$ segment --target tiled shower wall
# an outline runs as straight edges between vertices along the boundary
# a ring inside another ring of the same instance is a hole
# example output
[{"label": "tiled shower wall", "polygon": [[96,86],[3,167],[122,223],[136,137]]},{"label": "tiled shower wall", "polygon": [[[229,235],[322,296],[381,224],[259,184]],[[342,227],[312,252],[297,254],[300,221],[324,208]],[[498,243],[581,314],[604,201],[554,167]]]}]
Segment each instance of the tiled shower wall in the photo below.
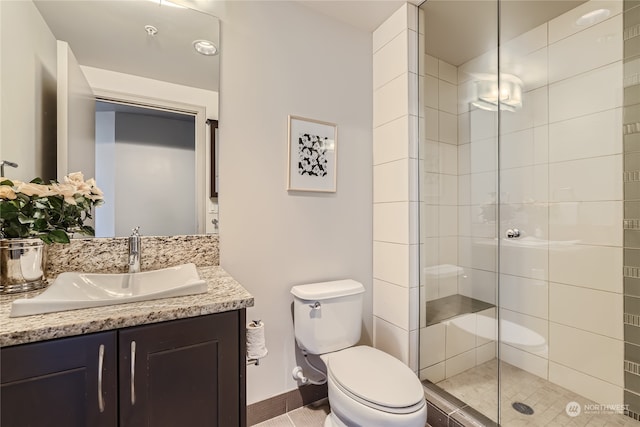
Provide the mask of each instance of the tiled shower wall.
[{"label": "tiled shower wall", "polygon": [[640,36],[640,7],[638,2],[625,0],[624,5],[624,152],[624,341],[624,382],[625,386],[624,403],[629,405],[630,416],[640,420],[640,217]]},{"label": "tiled shower wall", "polygon": [[425,267],[421,272],[421,286],[425,286],[423,296],[428,301],[453,295],[458,293],[458,162],[458,136],[457,113],[458,109],[457,68],[443,61],[428,55],[424,55],[424,94],[425,116],[424,149],[421,158],[423,169],[421,183],[421,242],[426,250],[421,253]]},{"label": "tiled shower wall", "polygon": [[[479,249],[474,260],[490,259],[490,266],[472,265],[471,242],[472,230],[469,192],[459,193],[461,180],[470,182],[470,150],[469,103],[458,91],[458,68],[430,55],[423,55],[423,97],[425,130],[420,154],[421,212],[421,261],[422,265],[420,281],[421,302],[420,323],[420,377],[435,383],[495,358],[495,335],[488,326],[495,318],[495,307],[476,313],[466,313],[439,323],[427,324],[426,301],[440,300],[458,294],[495,304],[495,259],[484,246]],[[495,225],[477,224],[474,235],[478,236],[479,228],[488,229],[494,234]],[[484,157],[495,158],[495,152],[487,152]],[[495,178],[495,162],[489,164]],[[486,146],[477,143],[474,148]],[[488,277],[486,270],[493,270]],[[480,115],[480,109],[473,112]],[[495,218],[495,200],[493,210]]]},{"label": "tiled shower wall", "polygon": [[416,5],[406,3],[373,32],[373,127],[373,267],[374,287],[373,298],[374,330],[374,346],[396,357],[417,372],[418,287],[418,189],[417,182],[418,98],[418,69],[417,64],[418,38],[418,18]]},{"label": "tiled shower wall", "polygon": [[[502,72],[517,74],[524,82],[523,107],[514,113],[502,111],[499,131],[495,113],[467,107],[473,93],[474,75],[481,73],[497,73],[494,51],[459,66],[458,90],[458,265],[464,268],[464,274],[459,276],[458,293],[495,303],[497,247],[495,243],[496,231],[501,238],[506,228],[520,228],[524,237],[513,241],[501,240],[500,265],[500,315],[516,332],[510,337],[505,326],[501,351],[503,360],[602,403],[619,403],[623,400],[622,267],[622,135],[622,1],[595,2],[591,1],[501,45]],[[575,20],[595,6],[611,9],[608,19],[587,27],[576,27]],[[498,130],[500,134],[501,225],[496,226],[497,140]],[[632,279],[627,277],[627,290]]]}]

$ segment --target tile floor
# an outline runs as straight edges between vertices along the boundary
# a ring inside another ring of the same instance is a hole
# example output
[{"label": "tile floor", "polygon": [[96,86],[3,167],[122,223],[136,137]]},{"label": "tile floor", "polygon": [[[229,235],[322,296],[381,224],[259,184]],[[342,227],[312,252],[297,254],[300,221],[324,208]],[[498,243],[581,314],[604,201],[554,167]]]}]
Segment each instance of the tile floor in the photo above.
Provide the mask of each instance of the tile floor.
[{"label": "tile floor", "polygon": [[[592,401],[513,366],[503,362],[501,367],[503,382],[501,391],[502,407],[502,427],[530,426],[551,427],[567,426],[574,427],[618,427],[623,426],[640,427],[640,423],[622,415],[613,414],[583,413],[575,417],[569,417],[565,411],[567,403],[575,401],[583,408]],[[438,383],[438,385],[453,395],[467,403],[495,421],[497,412],[495,398],[497,391],[497,362],[493,360]],[[326,416],[330,410],[327,401],[323,401],[319,404],[303,407],[255,425],[253,427],[322,427]],[[521,415],[510,406],[513,401],[519,401],[530,405],[535,411],[533,415]]]},{"label": "tile floor", "polygon": [[[252,427],[323,427],[326,416],[330,411],[329,404],[325,401],[318,405],[311,405],[296,409],[283,415],[279,416],[255,425]],[[429,427],[428,423],[426,427]]]},{"label": "tile floor", "polygon": [[254,425],[254,427],[322,427],[327,414],[330,412],[328,402],[322,400],[322,403],[317,405],[310,405],[296,409],[285,414],[265,421],[261,423]]},{"label": "tile floor", "polygon": [[[502,380],[501,390],[502,414],[501,425],[507,427],[532,426],[610,427],[621,426],[640,427],[640,423],[623,415],[604,413],[586,413],[585,409],[578,416],[570,417],[566,412],[566,404],[574,401],[580,404],[581,409],[593,402],[579,395],[506,363],[502,362],[501,370]],[[497,412],[495,398],[497,394],[497,364],[495,359],[436,384],[495,421]],[[511,404],[516,401],[522,402],[534,408],[534,415],[523,415],[513,409]]]}]

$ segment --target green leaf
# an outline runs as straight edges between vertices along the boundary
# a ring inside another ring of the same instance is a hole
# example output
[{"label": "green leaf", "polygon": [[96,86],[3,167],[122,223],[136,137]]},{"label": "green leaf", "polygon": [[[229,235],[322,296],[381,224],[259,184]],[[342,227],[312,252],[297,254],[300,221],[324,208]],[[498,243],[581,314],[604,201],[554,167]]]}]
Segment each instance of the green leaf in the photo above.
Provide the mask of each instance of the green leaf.
[{"label": "green leaf", "polygon": [[33,229],[37,231],[46,231],[48,227],[48,224],[46,220],[42,219],[36,219],[33,224]]},{"label": "green leaf", "polygon": [[63,207],[63,198],[59,196],[52,196],[48,198],[48,200],[52,208],[59,211],[62,211]]},{"label": "green leaf", "polygon": [[20,227],[14,223],[4,226],[3,231],[6,237],[11,238],[26,237],[29,235],[28,228],[24,227]]},{"label": "green leaf", "polygon": [[45,244],[49,244],[53,243],[53,240],[47,235],[41,235],[40,238]]},{"label": "green leaf", "polygon": [[0,181],[0,185],[7,185],[13,187],[14,185],[14,184],[11,180],[7,179]]},{"label": "green leaf", "polygon": [[17,198],[16,201],[17,201],[24,205],[30,203],[31,201],[30,197],[22,193],[16,193]]},{"label": "green leaf", "polygon": [[24,213],[19,213],[18,216],[18,221],[22,224],[30,224],[34,222],[34,219],[23,214]]},{"label": "green leaf", "polygon": [[65,231],[61,230],[51,230],[53,231],[49,232],[47,236],[54,242],[57,243],[68,243],[70,242],[69,237]]},{"label": "green leaf", "polygon": [[80,230],[81,233],[86,235],[93,236],[95,235],[95,230],[90,226],[82,226]]},{"label": "green leaf", "polygon": [[9,220],[17,218],[19,210],[14,203],[10,202],[0,202],[0,218],[3,219]]},{"label": "green leaf", "polygon": [[50,207],[50,203],[49,203],[47,198],[42,198],[44,199],[39,199],[34,202],[34,206],[38,209],[47,209]]},{"label": "green leaf", "polygon": [[30,183],[40,184],[44,184],[44,182],[42,178],[38,177],[35,178],[30,181]]}]

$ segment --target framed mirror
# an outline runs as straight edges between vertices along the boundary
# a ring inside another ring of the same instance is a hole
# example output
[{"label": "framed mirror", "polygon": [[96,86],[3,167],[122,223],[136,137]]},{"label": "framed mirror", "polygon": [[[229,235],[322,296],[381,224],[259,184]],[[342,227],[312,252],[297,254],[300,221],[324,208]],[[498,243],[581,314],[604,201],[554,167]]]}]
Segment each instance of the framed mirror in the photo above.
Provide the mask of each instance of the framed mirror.
[{"label": "framed mirror", "polygon": [[[194,234],[207,232],[210,212],[216,210],[217,200],[210,197],[210,129],[206,120],[218,120],[219,72],[219,20],[214,16],[161,0],[102,1],[98,0],[64,1],[50,0],[27,0],[18,2],[0,2],[0,28],[1,58],[0,89],[3,93],[0,114],[0,159],[18,163],[18,168],[5,168],[7,177],[28,181],[37,176],[47,179],[59,178],[69,172],[80,170],[88,177],[95,176],[95,166],[105,161],[104,151],[85,150],[96,143],[87,136],[76,136],[73,129],[82,114],[86,115],[86,102],[107,101],[113,106],[145,107],[139,110],[116,107],[110,112],[124,124],[133,115],[144,116],[148,123],[132,126],[149,132],[138,132],[147,137],[156,129],[150,122],[152,117],[175,113],[193,117],[193,154],[191,163],[176,163],[167,168],[169,175],[155,186],[158,191],[154,203],[146,202],[138,195],[152,192],[113,187],[111,182],[97,183],[105,189],[106,207],[111,199],[115,218],[114,236],[127,235],[132,227],[140,225],[146,235]],[[142,151],[131,151],[135,144],[116,126],[112,131],[117,142],[130,153],[127,161],[114,164],[114,175],[125,173],[138,177],[138,181],[164,162],[175,161],[179,156],[153,161]],[[77,84],[60,71],[59,41],[65,41],[90,89],[90,95],[74,93]],[[194,226],[187,229],[173,226],[188,222],[170,214],[153,226],[146,227],[144,222],[118,225],[118,216],[136,222],[158,216],[158,206],[162,206],[163,213],[182,211],[192,216]],[[142,212],[142,219],[134,219],[129,215],[119,215],[115,194],[132,192],[128,208]],[[171,193],[193,191],[192,204],[172,203]],[[191,176],[192,188],[186,188],[182,181],[171,177]],[[62,93],[69,90],[68,108],[61,104]],[[67,128],[68,147],[61,151],[65,136],[60,133]],[[80,99],[85,103],[74,110],[74,99]],[[104,105],[92,117],[106,114]],[[93,121],[89,126],[95,135],[96,125]],[[60,81],[66,82],[67,89],[60,89]],[[152,205],[157,207],[150,212],[144,208]],[[66,123],[59,120],[66,114]],[[180,188],[171,188],[174,183]]]}]

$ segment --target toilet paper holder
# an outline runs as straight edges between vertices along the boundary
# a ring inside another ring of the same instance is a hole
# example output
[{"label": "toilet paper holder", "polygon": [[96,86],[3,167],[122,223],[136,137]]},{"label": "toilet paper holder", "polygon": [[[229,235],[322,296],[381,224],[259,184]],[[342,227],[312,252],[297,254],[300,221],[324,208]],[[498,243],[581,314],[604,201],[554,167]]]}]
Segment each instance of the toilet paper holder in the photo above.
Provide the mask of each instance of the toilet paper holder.
[{"label": "toilet paper holder", "polygon": [[[259,366],[260,362],[260,358],[250,358],[247,356],[246,361],[246,366],[253,365]],[[250,325],[248,326],[259,327],[263,324],[262,323],[261,320],[254,320],[248,324]]]}]

